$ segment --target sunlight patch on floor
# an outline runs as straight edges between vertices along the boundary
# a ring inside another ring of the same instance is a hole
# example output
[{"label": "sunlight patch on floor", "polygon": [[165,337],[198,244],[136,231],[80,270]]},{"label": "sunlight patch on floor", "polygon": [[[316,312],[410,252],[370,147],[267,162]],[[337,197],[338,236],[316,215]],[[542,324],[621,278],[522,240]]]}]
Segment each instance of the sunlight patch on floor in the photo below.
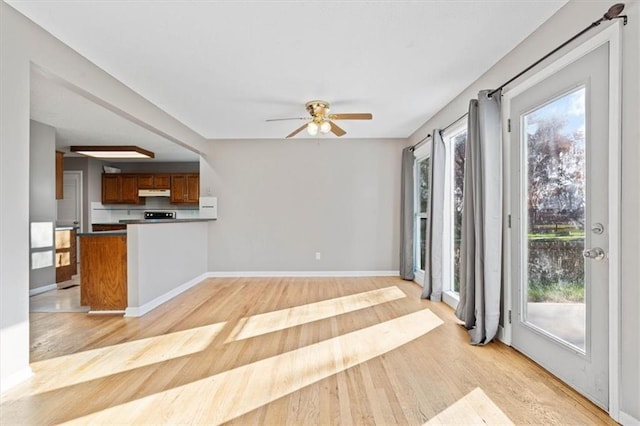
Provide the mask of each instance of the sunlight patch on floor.
[{"label": "sunlight patch on floor", "polygon": [[239,322],[228,338],[226,342],[245,339],[328,318],[366,308],[406,297],[405,293],[396,286],[389,287],[308,304],[243,318]]},{"label": "sunlight patch on floor", "polygon": [[22,387],[11,393],[9,400],[17,399],[26,395],[33,395],[86,382],[157,363],[200,352],[209,346],[225,325],[224,322],[123,343],[32,363],[31,366],[35,374],[34,378],[28,383],[24,385],[24,392],[19,392]]},{"label": "sunlight patch on floor", "polygon": [[135,423],[158,424],[162,423],[219,424],[233,419],[314,383],[386,353],[426,334],[444,322],[427,308],[404,316],[259,361],[161,392],[119,405],[69,421],[64,424],[100,424]]},{"label": "sunlight patch on floor", "polygon": [[513,425],[513,423],[487,395],[479,387],[475,389],[452,405],[424,424],[429,426],[442,425]]}]

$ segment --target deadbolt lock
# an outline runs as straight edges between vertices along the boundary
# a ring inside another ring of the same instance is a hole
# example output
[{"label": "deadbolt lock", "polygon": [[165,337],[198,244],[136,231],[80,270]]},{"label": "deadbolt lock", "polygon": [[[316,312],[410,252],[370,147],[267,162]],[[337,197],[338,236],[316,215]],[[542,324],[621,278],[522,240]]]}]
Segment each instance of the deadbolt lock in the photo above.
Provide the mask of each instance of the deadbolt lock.
[{"label": "deadbolt lock", "polygon": [[602,223],[594,223],[591,228],[591,231],[595,234],[601,235],[604,231],[604,227]]}]

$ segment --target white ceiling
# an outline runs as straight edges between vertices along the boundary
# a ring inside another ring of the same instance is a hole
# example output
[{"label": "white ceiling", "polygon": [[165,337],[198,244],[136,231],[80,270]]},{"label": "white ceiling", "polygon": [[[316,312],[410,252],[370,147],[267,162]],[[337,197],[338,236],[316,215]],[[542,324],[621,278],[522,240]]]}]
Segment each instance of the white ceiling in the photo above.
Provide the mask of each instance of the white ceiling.
[{"label": "white ceiling", "polygon": [[566,0],[534,0],[326,1],[179,1],[175,0],[155,1],[30,1],[6,0],[9,4],[125,84],[206,138],[216,139],[281,138],[300,125],[299,121],[265,122],[268,118],[305,116],[304,103],[315,98],[331,102],[333,112],[372,112],[373,121],[342,121],[338,123],[348,132],[345,137],[370,138],[407,137],[565,4]]},{"label": "white ceiling", "polygon": [[[77,155],[69,152],[69,147],[73,145],[136,145],[153,152],[155,156],[154,161],[170,162],[199,161],[199,155],[126,119],[71,90],[32,67],[30,78],[30,119],[56,127],[56,148],[72,156]],[[119,161],[142,161],[138,160],[116,160]]]}]

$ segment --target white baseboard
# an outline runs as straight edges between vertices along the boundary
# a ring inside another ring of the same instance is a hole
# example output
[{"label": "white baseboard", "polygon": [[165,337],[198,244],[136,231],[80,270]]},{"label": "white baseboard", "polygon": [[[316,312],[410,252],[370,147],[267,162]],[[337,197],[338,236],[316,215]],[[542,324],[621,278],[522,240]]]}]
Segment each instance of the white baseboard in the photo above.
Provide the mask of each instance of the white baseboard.
[{"label": "white baseboard", "polygon": [[443,291],[442,296],[442,301],[448,305],[454,310],[457,308],[459,301],[458,295],[452,292],[448,291]]},{"label": "white baseboard", "polygon": [[29,289],[29,296],[31,296],[43,293],[49,291],[57,289],[57,283],[47,285],[31,289]]},{"label": "white baseboard", "polygon": [[[207,272],[195,278],[139,307],[127,307],[124,312],[124,317],[139,317],[144,315],[153,309],[168,301],[199,283],[208,278],[237,277],[363,277],[386,276],[399,276],[399,271],[228,271],[224,272]],[[121,312],[90,311],[90,313],[97,314],[112,314]]]},{"label": "white baseboard", "polygon": [[237,277],[295,277],[366,277],[389,276],[399,276],[399,271],[216,271],[207,273],[206,276],[210,278]]},{"label": "white baseboard", "polygon": [[0,385],[0,393],[3,393],[31,377],[34,373],[30,367],[25,367],[25,368],[2,379]]},{"label": "white baseboard", "polygon": [[90,310],[86,313],[92,315],[121,315],[125,313],[125,311],[123,310]]},{"label": "white baseboard", "polygon": [[204,273],[199,276],[148,302],[138,307],[127,307],[125,311],[125,317],[140,317],[164,303],[168,301],[187,290],[199,283],[208,277],[208,273]]},{"label": "white baseboard", "polygon": [[619,417],[617,421],[624,426],[636,426],[640,425],[640,419],[638,419],[634,417],[629,414],[622,411],[619,411]]},{"label": "white baseboard", "polygon": [[415,282],[422,287],[424,287],[424,281],[425,275],[424,271],[415,271],[414,274],[414,282]]}]

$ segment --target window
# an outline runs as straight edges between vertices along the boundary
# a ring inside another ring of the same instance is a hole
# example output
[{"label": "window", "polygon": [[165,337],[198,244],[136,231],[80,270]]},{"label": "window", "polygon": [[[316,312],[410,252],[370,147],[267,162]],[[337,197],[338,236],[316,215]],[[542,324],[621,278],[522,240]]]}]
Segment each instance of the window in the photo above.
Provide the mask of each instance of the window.
[{"label": "window", "polygon": [[462,119],[450,127],[443,135],[446,153],[446,159],[447,163],[445,189],[445,204],[444,219],[445,239],[443,246],[444,253],[443,260],[443,301],[454,307],[458,304],[461,279],[459,271],[460,267],[460,256],[462,221],[462,211],[464,188],[464,171],[467,135],[467,124],[466,119]]},{"label": "window", "polygon": [[[464,186],[464,171],[467,134],[467,123],[466,118],[455,123],[442,135],[445,147],[445,171],[443,225],[444,239],[442,243],[443,256],[441,265],[443,274],[443,300],[448,304],[455,307],[459,299],[458,295],[461,281],[459,276],[462,220],[462,209]],[[415,248],[416,282],[424,284],[424,278],[429,266],[428,260],[430,256],[429,245],[427,241],[431,210],[430,202],[432,165],[430,156],[432,142],[430,140],[413,152],[416,158],[415,165]]]},{"label": "window", "polygon": [[430,189],[430,156],[416,160],[416,197],[417,201],[416,224],[415,228],[417,233],[416,237],[416,269],[422,271],[426,270],[427,260],[427,237]]},{"label": "window", "polygon": [[427,239],[427,235],[429,227],[431,179],[431,140],[427,138],[426,142],[421,145],[414,150],[415,161],[414,166],[414,204],[415,208],[414,215],[414,234],[415,281],[422,285],[424,281],[425,272],[428,268],[428,263],[429,249]]},{"label": "window", "polygon": [[455,293],[459,293],[460,285],[459,267],[460,265],[460,249],[462,221],[463,192],[464,186],[464,174],[465,152],[467,136],[467,131],[466,126],[463,130],[452,136],[449,143],[453,150],[452,161],[453,161],[452,176],[453,190],[452,199],[453,203],[452,210],[452,222],[453,226],[452,233],[452,266],[453,270],[452,275],[452,288]]}]

